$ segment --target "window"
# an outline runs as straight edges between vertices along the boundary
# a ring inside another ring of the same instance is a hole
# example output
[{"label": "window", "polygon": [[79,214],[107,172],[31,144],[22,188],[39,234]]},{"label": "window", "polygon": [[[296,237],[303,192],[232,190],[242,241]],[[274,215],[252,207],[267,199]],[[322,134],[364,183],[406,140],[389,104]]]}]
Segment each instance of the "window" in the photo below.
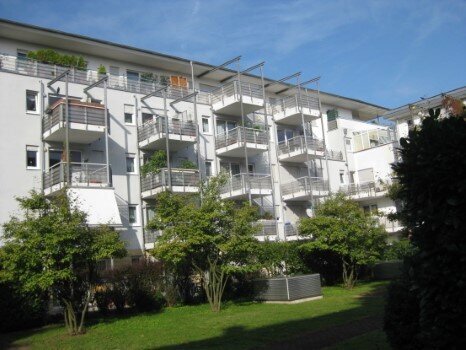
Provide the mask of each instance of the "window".
[{"label": "window", "polygon": [[124,107],[124,118],[125,124],[135,125],[134,116],[134,106],[125,104]]},{"label": "window", "polygon": [[39,152],[38,151],[38,146],[26,146],[27,164],[27,169],[39,169],[39,165],[38,156]]},{"label": "window", "polygon": [[170,84],[173,86],[177,86],[181,87],[186,88],[188,87],[188,83],[187,78],[179,76],[170,76]]},{"label": "window", "polygon": [[18,49],[17,52],[17,59],[23,61],[27,60],[28,59],[27,56],[28,52],[29,51],[25,50]]},{"label": "window", "polygon": [[346,146],[348,151],[352,151],[352,148],[351,139],[346,139]]},{"label": "window", "polygon": [[236,163],[230,163],[231,174],[232,176],[235,175],[240,174],[241,170],[240,169],[240,165]]},{"label": "window", "polygon": [[228,131],[233,129],[236,128],[237,124],[235,121],[231,121],[219,120],[217,122],[217,134],[219,135],[225,133],[229,132]]},{"label": "window", "polygon": [[340,170],[339,175],[340,183],[343,184],[345,183],[344,178],[344,171],[342,170]]},{"label": "window", "polygon": [[126,169],[127,173],[135,173],[135,155],[131,154],[127,154],[126,157]]},{"label": "window", "polygon": [[210,121],[209,123],[210,118],[208,117],[202,117],[202,129],[204,133],[210,133]]},{"label": "window", "polygon": [[37,110],[38,104],[38,92],[34,91],[27,90],[26,93],[26,108],[27,112],[32,112],[36,113],[39,111]]},{"label": "window", "polygon": [[139,81],[139,73],[137,72],[132,71],[128,70],[127,73],[127,79],[130,81],[137,81],[135,82]]},{"label": "window", "polygon": [[153,114],[143,112],[142,115],[142,120],[143,124],[147,122],[152,121],[154,119]]},{"label": "window", "polygon": [[254,164],[248,164],[248,170],[249,174],[254,174],[255,167]]},{"label": "window", "polygon": [[[50,150],[49,153],[49,167],[51,167],[63,161],[66,161],[65,156],[62,150]],[[81,151],[75,151],[71,150],[70,153],[70,159],[72,163],[81,163],[82,161],[82,156]]]},{"label": "window", "polygon": [[212,176],[212,162],[210,161],[206,161],[205,164],[205,175],[208,177]]},{"label": "window", "polygon": [[129,224],[137,224],[137,206],[135,205],[131,205],[129,206],[128,207],[128,220]]},{"label": "window", "polygon": [[371,204],[373,205],[365,205],[363,206],[363,210],[365,214],[372,214],[376,215],[378,211],[378,206],[375,204]]},{"label": "window", "polygon": [[119,67],[115,66],[110,66],[109,69],[109,74],[112,76],[119,76],[120,74]]}]

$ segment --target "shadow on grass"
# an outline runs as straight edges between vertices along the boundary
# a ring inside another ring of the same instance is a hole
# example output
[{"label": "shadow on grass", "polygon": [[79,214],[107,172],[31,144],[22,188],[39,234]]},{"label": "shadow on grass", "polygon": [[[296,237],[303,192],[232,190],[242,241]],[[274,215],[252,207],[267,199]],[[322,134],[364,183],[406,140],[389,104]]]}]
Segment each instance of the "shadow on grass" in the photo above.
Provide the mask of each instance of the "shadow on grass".
[{"label": "shadow on grass", "polygon": [[[134,348],[171,350],[179,349],[320,349],[379,328],[378,320],[382,318],[383,302],[383,295],[386,284],[373,285],[366,293],[353,295],[358,305],[350,309],[312,317],[284,322],[251,329],[235,325],[224,329],[221,335],[205,339],[170,345],[155,347],[151,344],[137,343],[135,338]],[[52,328],[61,329],[62,325],[52,325],[40,329],[4,334],[0,334],[0,349],[27,349],[28,345],[15,346],[14,342],[26,337],[47,332]],[[142,314],[133,313],[115,314],[104,317],[89,317],[87,324],[88,328],[101,323],[112,323],[124,319],[128,319]],[[252,302],[243,301],[236,303],[229,302],[225,305],[227,310],[232,305],[248,307]]]}]

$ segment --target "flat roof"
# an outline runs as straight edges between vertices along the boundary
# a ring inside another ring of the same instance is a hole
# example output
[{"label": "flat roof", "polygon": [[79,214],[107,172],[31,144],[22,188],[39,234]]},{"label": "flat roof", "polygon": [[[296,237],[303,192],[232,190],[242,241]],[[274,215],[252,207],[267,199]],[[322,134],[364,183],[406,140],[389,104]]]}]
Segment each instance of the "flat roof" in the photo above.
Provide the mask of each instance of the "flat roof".
[{"label": "flat roof", "polygon": [[[189,76],[191,72],[191,62],[193,66],[194,74],[198,75],[217,66],[215,65],[149,50],[104,40],[57,30],[0,18],[0,36],[7,38],[54,48],[63,49],[78,53],[111,58],[117,60],[170,71],[183,73]],[[358,111],[360,119],[370,119],[385,112],[388,108],[360,100],[322,91],[320,91],[322,103]],[[209,79],[219,82],[237,72],[228,68],[221,68],[210,74]],[[275,93],[286,88],[292,88],[295,84],[279,83],[267,88],[268,92]],[[253,80],[259,80],[260,76],[248,73],[243,75]],[[266,82],[275,82],[274,79],[263,77]]]}]

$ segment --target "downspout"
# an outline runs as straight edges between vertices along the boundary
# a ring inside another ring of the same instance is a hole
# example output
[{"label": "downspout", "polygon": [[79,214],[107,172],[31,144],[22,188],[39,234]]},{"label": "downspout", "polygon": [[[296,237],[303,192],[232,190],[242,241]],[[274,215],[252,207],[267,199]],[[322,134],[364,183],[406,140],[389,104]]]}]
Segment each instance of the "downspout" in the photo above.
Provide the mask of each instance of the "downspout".
[{"label": "downspout", "polygon": [[104,80],[104,107],[105,129],[105,154],[106,158],[107,178],[107,182],[108,186],[113,186],[111,179],[110,171],[109,158],[109,149],[108,140],[109,142],[108,135],[109,131],[108,126],[108,117],[107,96],[107,80]]},{"label": "downspout", "polygon": [[139,160],[138,164],[139,168],[138,170],[140,203],[140,212],[142,228],[142,240],[143,244],[142,249],[145,254],[145,230],[146,232],[144,211],[145,207],[143,207],[142,190],[142,180],[140,170],[140,165],[142,164],[141,160],[141,154],[139,146],[139,124],[138,105],[138,101],[136,95],[133,95],[134,101],[134,111],[136,131],[136,139],[137,159]]},{"label": "downspout", "polygon": [[70,187],[71,179],[70,159],[69,140],[69,105],[68,84],[68,79],[69,81],[68,73],[66,73],[65,76],[65,120],[66,124],[65,133],[66,158],[66,185]]},{"label": "downspout", "polygon": [[40,134],[40,138],[41,142],[39,152],[41,159],[40,158],[41,164],[41,193],[44,194],[44,187],[45,165],[45,148],[43,135],[44,133],[44,113],[45,109],[44,106],[45,102],[44,85],[42,81],[40,81],[40,113],[41,117]]},{"label": "downspout", "polygon": [[327,149],[326,135],[324,126],[322,108],[320,94],[319,81],[316,82],[317,87],[317,91],[319,108],[319,116],[320,114],[322,132],[324,151],[325,159],[328,185],[329,193],[331,193],[331,189],[330,174]]},{"label": "downspout", "polygon": [[[200,129],[198,121],[197,110],[197,95],[194,95],[193,101],[194,115],[195,122],[196,128],[196,144],[197,162],[198,168],[199,182],[201,183],[203,178],[202,173],[200,167],[201,167],[200,144]],[[195,85],[195,78],[193,65],[193,61],[190,61],[191,73],[192,85],[192,89],[194,93],[196,92]],[[202,192],[201,194],[201,202],[202,200]],[[202,186],[199,187],[202,188]]]},{"label": "downspout", "polygon": [[[168,116],[167,105],[166,90],[165,90],[161,93],[163,94],[164,116],[165,131],[166,149],[167,162],[168,176],[168,187],[170,191],[172,190],[171,171],[170,157],[169,140],[169,131]],[[163,175],[162,173],[162,177],[163,179]]]}]

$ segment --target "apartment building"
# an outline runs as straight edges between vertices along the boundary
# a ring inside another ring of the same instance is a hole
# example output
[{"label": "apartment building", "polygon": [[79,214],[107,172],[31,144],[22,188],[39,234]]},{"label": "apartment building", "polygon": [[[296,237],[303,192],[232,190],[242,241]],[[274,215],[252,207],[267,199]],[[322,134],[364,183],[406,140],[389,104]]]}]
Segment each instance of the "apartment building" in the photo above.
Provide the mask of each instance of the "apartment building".
[{"label": "apartment building", "polygon": [[[259,208],[262,218],[258,239],[288,240],[297,238],[296,224],[299,218],[312,215],[315,205],[333,192],[343,191],[359,202],[366,211],[388,213],[395,210],[395,204],[386,197],[385,184],[390,181],[390,165],[395,159],[395,134],[389,127],[367,122],[388,110],[377,105],[320,91],[317,78],[301,82],[299,73],[274,81],[263,76],[267,66],[262,63],[251,67],[241,67],[240,57],[217,66],[99,40],[0,19],[0,118],[2,145],[0,156],[4,168],[0,176],[0,222],[4,222],[18,209],[14,197],[26,195],[33,188],[51,197],[65,186],[80,208],[88,213],[89,224],[113,224],[127,245],[132,261],[138,260],[145,250],[153,247],[159,233],[146,230],[144,226],[154,214],[158,194],[165,190],[183,194],[198,192],[200,181],[224,171],[229,180],[222,190],[222,197],[237,201],[248,201]],[[49,47],[62,54],[84,56],[86,68],[70,68],[28,59],[27,52]],[[161,150],[167,155],[166,166],[156,174],[141,174],[140,168],[154,153]],[[397,226],[381,217],[389,232],[397,232]]]}]

